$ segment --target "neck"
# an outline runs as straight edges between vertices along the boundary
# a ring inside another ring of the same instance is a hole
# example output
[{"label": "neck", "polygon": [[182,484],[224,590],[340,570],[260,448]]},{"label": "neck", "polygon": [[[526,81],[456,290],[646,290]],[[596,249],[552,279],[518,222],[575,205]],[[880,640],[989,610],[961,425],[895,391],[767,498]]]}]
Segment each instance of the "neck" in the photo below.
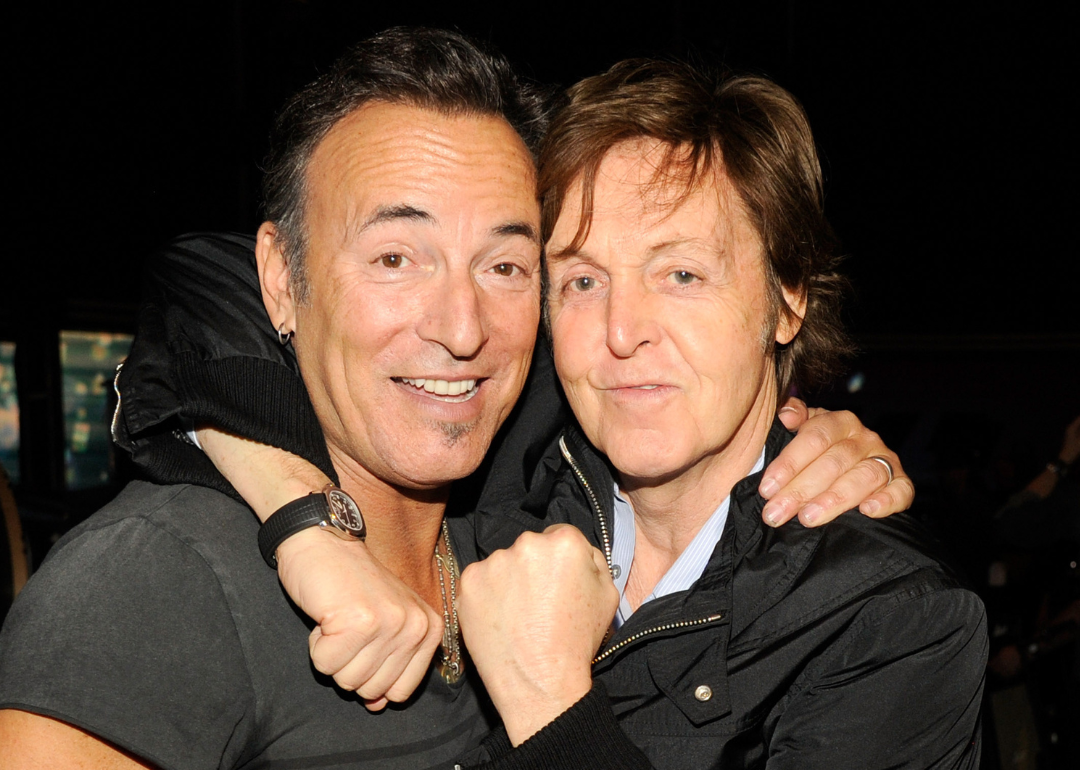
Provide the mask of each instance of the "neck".
[{"label": "neck", "polygon": [[658,482],[649,480],[620,477],[620,488],[632,504],[635,519],[636,539],[633,573],[638,571],[638,566],[652,565],[638,573],[635,582],[647,583],[646,595],[686,548],[736,484],[748,475],[758,460],[774,419],[777,400],[774,380],[769,379],[757,397],[746,417],[726,444],[676,475]]},{"label": "neck", "polygon": [[376,477],[359,464],[331,447],[330,453],[343,489],[355,499],[364,517],[367,533],[365,543],[370,553],[386,568],[434,607],[442,606],[433,556],[440,533],[450,489],[449,485],[425,490],[415,490],[392,485]]}]

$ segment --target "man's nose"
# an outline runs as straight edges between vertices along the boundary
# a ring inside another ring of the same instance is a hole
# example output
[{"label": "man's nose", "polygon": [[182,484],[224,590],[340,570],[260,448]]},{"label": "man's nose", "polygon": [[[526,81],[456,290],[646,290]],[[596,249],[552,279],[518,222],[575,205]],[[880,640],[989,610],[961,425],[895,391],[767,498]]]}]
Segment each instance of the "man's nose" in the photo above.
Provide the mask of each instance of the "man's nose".
[{"label": "man's nose", "polygon": [[645,288],[632,281],[624,281],[614,280],[610,286],[607,302],[607,346],[615,356],[622,358],[630,357],[643,345],[656,344],[660,338],[660,325],[654,315],[652,298]]},{"label": "man's nose", "polygon": [[457,275],[448,272],[438,289],[429,299],[423,320],[420,326],[420,335],[424,340],[438,343],[449,351],[455,359],[468,359],[476,355],[487,340],[487,326],[482,291],[471,274]]}]

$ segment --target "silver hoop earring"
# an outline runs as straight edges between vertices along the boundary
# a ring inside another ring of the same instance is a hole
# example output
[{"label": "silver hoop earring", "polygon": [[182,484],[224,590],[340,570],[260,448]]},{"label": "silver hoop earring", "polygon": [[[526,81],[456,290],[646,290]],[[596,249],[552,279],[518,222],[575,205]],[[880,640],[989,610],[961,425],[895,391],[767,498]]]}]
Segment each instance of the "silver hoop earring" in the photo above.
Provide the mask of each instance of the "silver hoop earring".
[{"label": "silver hoop earring", "polygon": [[285,324],[283,323],[277,328],[278,341],[283,346],[288,345],[295,333],[291,330],[287,332],[284,331]]}]

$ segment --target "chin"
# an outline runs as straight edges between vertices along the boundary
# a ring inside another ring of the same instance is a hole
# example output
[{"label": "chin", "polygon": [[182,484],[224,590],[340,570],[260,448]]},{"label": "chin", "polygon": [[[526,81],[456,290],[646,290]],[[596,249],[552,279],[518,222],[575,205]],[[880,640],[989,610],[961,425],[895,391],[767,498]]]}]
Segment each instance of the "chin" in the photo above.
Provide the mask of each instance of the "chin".
[{"label": "chin", "polygon": [[617,442],[605,453],[620,475],[642,481],[664,481],[682,472],[689,463],[684,459],[685,453],[681,447],[672,446],[669,442],[659,442],[640,437]]},{"label": "chin", "polygon": [[472,426],[443,426],[428,435],[424,447],[415,442],[406,442],[404,446],[412,449],[404,459],[395,464],[401,476],[411,481],[416,488],[433,488],[449,484],[470,475],[482,462],[493,437],[489,431],[484,431]]}]

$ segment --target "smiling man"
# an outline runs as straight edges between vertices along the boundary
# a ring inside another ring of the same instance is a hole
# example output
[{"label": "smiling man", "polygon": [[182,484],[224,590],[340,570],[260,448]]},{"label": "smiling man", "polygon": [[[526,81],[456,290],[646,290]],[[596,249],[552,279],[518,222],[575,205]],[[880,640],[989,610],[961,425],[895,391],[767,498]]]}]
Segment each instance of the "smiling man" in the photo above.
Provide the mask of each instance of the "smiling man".
[{"label": "smiling man", "polygon": [[[255,236],[189,236],[168,247],[171,280],[156,285],[120,383],[116,436],[158,480],[207,485],[133,483],[112,503],[58,542],[9,615],[0,639],[0,742],[12,766],[212,768],[276,767],[448,768],[473,753],[494,722],[464,661],[457,619],[457,559],[477,556],[471,519],[445,516],[452,483],[477,470],[505,421],[513,426],[498,442],[484,490],[525,494],[539,445],[560,429],[563,415],[548,359],[532,354],[540,315],[540,214],[532,155],[547,123],[539,94],[518,82],[503,59],[484,53],[454,33],[399,28],[362,43],[288,103],[276,127],[266,174],[266,221]],[[845,418],[823,416],[824,444],[789,462],[787,478],[834,442],[841,448],[826,460],[840,469],[841,488],[861,499],[884,485],[882,463],[865,459],[889,451]],[[174,437],[185,425],[175,417],[211,421],[258,440],[279,443],[314,462],[327,477],[289,487],[289,467],[250,458],[255,444],[208,431],[206,448],[237,486],[229,486],[199,450]],[[875,496],[884,514],[911,501],[899,482]],[[261,528],[237,492],[267,521]],[[526,402],[510,417],[524,387]],[[236,442],[216,453],[214,441]]]},{"label": "smiling man", "polygon": [[[484,53],[454,33],[396,29],[356,47],[288,104],[279,122],[267,178],[268,216],[254,243],[265,311],[283,339],[290,337],[325,441],[326,470],[364,508],[344,526],[355,541],[366,523],[366,552],[425,608],[430,622],[399,653],[407,661],[421,648],[412,685],[420,689],[409,705],[372,716],[357,697],[311,671],[307,643],[310,626],[289,601],[256,546],[259,523],[242,503],[207,488],[137,482],[57,544],[8,617],[0,643],[0,738],[5,767],[107,767],[216,768],[287,762],[289,766],[448,767],[469,752],[492,727],[477,696],[477,678],[461,675],[460,644],[449,639],[443,666],[430,666],[442,633],[443,584],[457,578],[443,519],[450,483],[474,471],[519,396],[528,373],[540,311],[540,222],[531,149],[544,127],[543,99],[516,79],[504,60]],[[230,237],[181,241],[180,252],[250,250],[250,239]],[[151,384],[124,392],[136,414],[154,398]],[[209,300],[196,313],[204,318],[248,299]],[[278,400],[269,413],[289,422],[291,405]],[[263,375],[263,370],[226,378],[233,384]]]}]

